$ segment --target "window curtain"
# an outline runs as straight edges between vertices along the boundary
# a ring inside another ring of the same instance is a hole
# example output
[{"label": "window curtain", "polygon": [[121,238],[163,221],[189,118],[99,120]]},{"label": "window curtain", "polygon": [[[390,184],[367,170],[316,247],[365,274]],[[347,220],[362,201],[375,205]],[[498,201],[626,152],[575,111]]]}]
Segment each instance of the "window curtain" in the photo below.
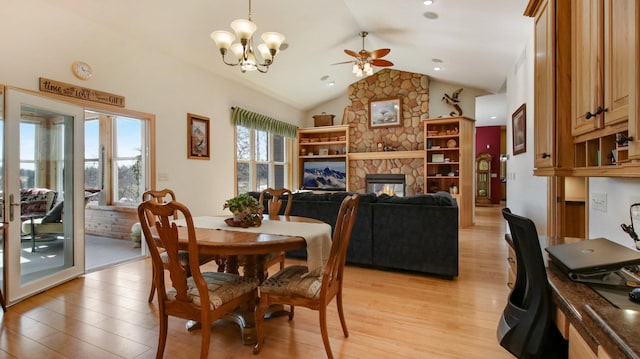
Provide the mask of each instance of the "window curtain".
[{"label": "window curtain", "polygon": [[291,138],[297,138],[297,131],[298,127],[294,125],[257,113],[237,107],[232,107],[232,123],[243,127],[265,131],[275,134]]}]

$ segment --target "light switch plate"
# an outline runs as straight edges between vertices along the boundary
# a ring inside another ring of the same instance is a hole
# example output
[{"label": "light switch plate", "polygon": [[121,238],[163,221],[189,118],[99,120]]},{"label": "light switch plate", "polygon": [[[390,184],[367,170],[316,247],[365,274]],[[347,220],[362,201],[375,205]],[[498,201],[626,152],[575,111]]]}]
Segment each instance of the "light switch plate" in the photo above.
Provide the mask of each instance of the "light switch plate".
[{"label": "light switch plate", "polygon": [[590,203],[592,209],[603,212],[607,212],[607,194],[605,193],[601,193],[595,192],[591,194],[591,198]]}]

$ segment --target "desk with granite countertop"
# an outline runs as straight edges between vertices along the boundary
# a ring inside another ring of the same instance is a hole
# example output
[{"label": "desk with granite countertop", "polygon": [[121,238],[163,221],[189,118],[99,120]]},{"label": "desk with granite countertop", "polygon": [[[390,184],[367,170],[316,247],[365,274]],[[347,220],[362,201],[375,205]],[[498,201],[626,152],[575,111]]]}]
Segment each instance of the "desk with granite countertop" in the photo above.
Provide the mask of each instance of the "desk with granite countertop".
[{"label": "desk with granite countertop", "polygon": [[[640,358],[640,303],[637,310],[621,309],[617,308],[586,284],[573,281],[550,261],[547,260],[547,253],[543,250],[548,246],[578,241],[583,239],[573,238],[546,237],[540,236],[541,249],[546,262],[548,279],[553,290],[553,300],[558,309],[557,324],[561,332],[570,341],[570,359],[571,357],[572,338],[569,333],[569,326],[571,325],[590,349],[594,358]],[[507,234],[505,238],[511,246],[511,237]]]}]

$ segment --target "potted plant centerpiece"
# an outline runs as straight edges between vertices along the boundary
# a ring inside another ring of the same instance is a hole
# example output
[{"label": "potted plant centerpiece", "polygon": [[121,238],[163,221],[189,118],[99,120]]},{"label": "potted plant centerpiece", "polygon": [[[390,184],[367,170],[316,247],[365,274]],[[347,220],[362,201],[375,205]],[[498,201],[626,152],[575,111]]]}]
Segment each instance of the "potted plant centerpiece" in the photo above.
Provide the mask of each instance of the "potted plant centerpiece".
[{"label": "potted plant centerpiece", "polygon": [[263,205],[259,203],[260,202],[246,192],[233,198],[226,200],[222,209],[228,209],[233,213],[233,217],[225,220],[228,225],[236,227],[259,227],[262,221]]}]

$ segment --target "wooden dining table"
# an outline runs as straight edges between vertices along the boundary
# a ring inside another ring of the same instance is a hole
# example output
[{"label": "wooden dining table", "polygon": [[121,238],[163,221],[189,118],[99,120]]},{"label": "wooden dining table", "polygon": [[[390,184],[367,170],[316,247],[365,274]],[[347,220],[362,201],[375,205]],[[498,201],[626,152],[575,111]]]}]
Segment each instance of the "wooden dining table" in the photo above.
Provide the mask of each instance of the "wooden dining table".
[{"label": "wooden dining table", "polygon": [[[222,224],[225,217],[216,217],[202,216],[193,218],[195,235],[198,243],[199,254],[216,255],[224,258],[225,271],[231,273],[238,274],[238,256],[244,255],[243,276],[258,278],[260,283],[267,277],[267,270],[264,266],[265,262],[265,254],[306,248],[308,242],[313,244],[313,252],[308,257],[318,258],[321,262],[328,258],[328,250],[331,244],[331,226],[321,221],[310,218],[294,216],[283,216],[265,217],[261,226],[253,228],[237,228]],[[254,344],[256,339],[253,312],[254,308],[249,308],[250,312],[238,311],[224,318],[237,323],[241,330],[242,339],[244,344]],[[188,234],[184,219],[177,220],[180,249],[188,250]],[[187,328],[191,330],[198,328],[199,323],[187,322]],[[300,230],[300,235],[295,235],[296,230]],[[293,223],[291,226],[282,223]],[[276,221],[281,223],[269,223]]]}]

